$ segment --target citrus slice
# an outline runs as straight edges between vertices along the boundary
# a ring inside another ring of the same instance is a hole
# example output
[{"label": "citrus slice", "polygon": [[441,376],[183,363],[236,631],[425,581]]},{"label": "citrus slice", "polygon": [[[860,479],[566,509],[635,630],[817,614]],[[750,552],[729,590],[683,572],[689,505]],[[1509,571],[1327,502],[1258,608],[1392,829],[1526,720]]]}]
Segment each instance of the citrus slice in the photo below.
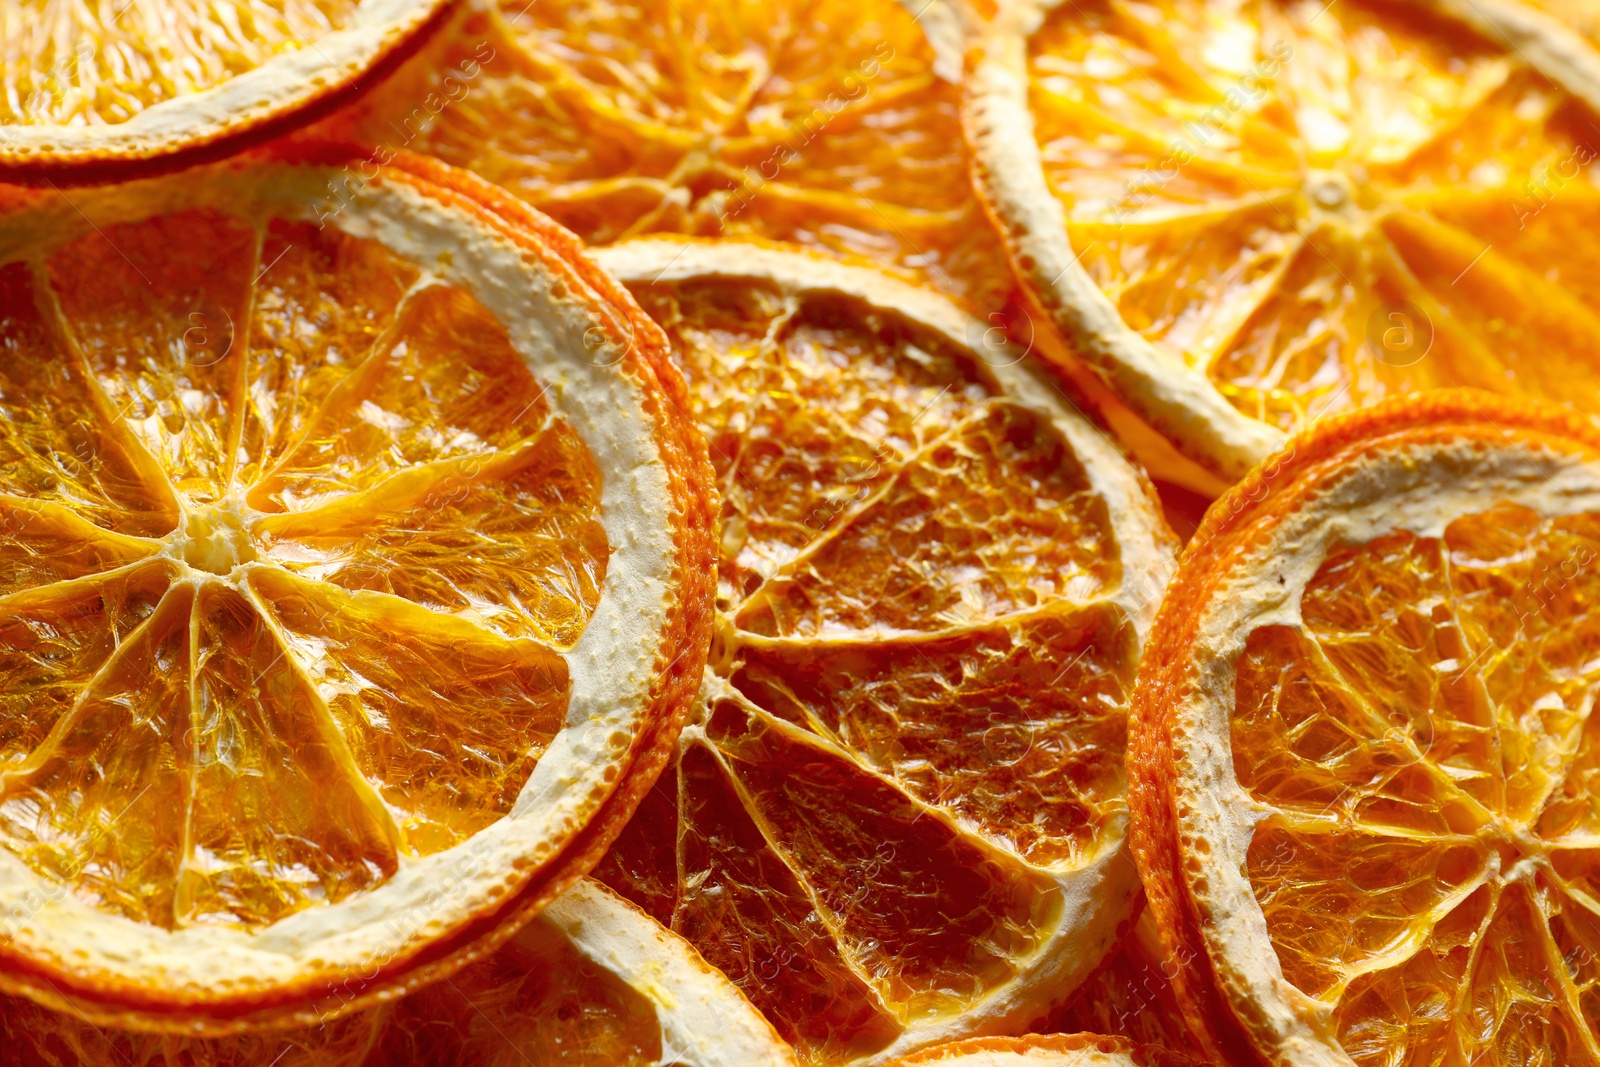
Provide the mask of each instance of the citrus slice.
[{"label": "citrus slice", "polygon": [[623,6],[561,0],[480,0],[467,6],[427,48],[358,106],[331,121],[331,135],[373,144],[376,160],[399,148],[423,152],[476,172],[546,212],[592,244],[656,232],[763,237],[861,258],[897,268],[997,312],[1012,283],[998,242],[973,194],[958,116],[962,25],[957,6],[942,0],[754,0],[688,7],[673,0],[648,0]]},{"label": "citrus slice", "polygon": [[343,100],[402,59],[448,11],[448,0],[271,0],[267,3],[137,0],[100,4],[56,4],[32,0],[6,6],[0,17],[0,175],[8,180],[93,181],[171,167],[237,149],[244,139],[265,139]]},{"label": "citrus slice", "polygon": [[793,1055],[738,990],[683,941],[598,884],[584,878],[492,954],[410,996],[310,1028],[208,1039],[104,1030],[18,998],[0,998],[0,1031],[17,1067],[155,1067],[168,1064],[203,1064],[207,1067],[433,1067],[456,1063],[476,1067],[659,1067],[794,1067]]},{"label": "citrus slice", "polygon": [[1175,985],[1191,1025],[1213,1054],[1278,1065],[1579,1065],[1599,1062],[1600,872],[1594,791],[1600,720],[1591,716],[1600,642],[1592,609],[1600,547],[1600,430],[1562,409],[1449,391],[1394,401],[1316,425],[1219,501],[1187,548],[1142,662],[1129,748],[1137,851],[1154,916],[1178,963]]},{"label": "citrus slice", "polygon": [[682,387],[655,328],[558,228],[473,178],[425,160],[391,167],[381,183],[350,184],[344,156],[331,148],[315,159],[255,158],[169,178],[61,195],[11,192],[0,222],[0,451],[0,988],[101,1020],[212,1031],[325,1014],[444,972],[511,932],[496,926],[540,907],[596,860],[659,769],[699,677],[709,631],[713,491],[701,441],[679,411]]},{"label": "citrus slice", "polygon": [[[1068,345],[1049,337],[1048,355],[1093,366],[1137,415],[1208,473],[1211,487],[1235,481],[1293,431],[1314,418],[1434,386],[1470,386],[1600,408],[1600,318],[1594,313],[1600,249],[1570,236],[1591,229],[1600,207],[1593,171],[1600,147],[1589,113],[1529,67],[1530,40],[1514,46],[1427,11],[1427,4],[1321,3],[1311,0],[1097,0],[1005,9],[974,54],[965,114],[982,192],[1005,233],[1014,266]],[[1593,51],[1552,17],[1540,14],[1529,34],[1562,35],[1562,48]],[[1156,473],[1205,490],[1200,471],[1161,469]]]},{"label": "citrus slice", "polygon": [[955,1067],[1192,1067],[1192,1061],[1161,1049],[1135,1045],[1119,1038],[1081,1034],[1010,1038],[975,1038],[944,1045],[894,1061],[886,1067],[922,1067],[939,1064]]},{"label": "citrus slice", "polygon": [[1125,850],[1124,714],[1141,635],[1169,574],[1175,545],[1147,483],[1017,350],[973,343],[988,329],[931,291],[819,256],[746,243],[660,238],[627,242],[596,252],[666,330],[713,458],[723,499],[713,660],[671,767],[596,874],[685,937],[743,989],[809,1063],[844,1063],[967,1034],[1025,1027],[1093,970],[1137,908],[1138,882]]}]

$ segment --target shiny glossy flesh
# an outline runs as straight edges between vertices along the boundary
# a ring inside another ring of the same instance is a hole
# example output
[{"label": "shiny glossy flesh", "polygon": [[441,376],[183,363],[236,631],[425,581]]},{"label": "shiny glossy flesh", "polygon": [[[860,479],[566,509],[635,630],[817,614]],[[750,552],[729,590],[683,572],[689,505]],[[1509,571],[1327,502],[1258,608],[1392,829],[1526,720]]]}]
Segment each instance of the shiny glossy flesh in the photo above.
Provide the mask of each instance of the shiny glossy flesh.
[{"label": "shiny glossy flesh", "polygon": [[1417,388],[1464,385],[1600,408],[1600,318],[1595,315],[1597,251],[1572,235],[1592,230],[1600,208],[1594,173],[1600,139],[1582,110],[1528,69],[1518,56],[1416,12],[1422,5],[1255,0],[1237,4],[1176,0],[1147,4],[1097,0],[1059,6],[1030,44],[1031,102],[1048,180],[1067,210],[1070,236],[1086,268],[1131,326],[1179,359],[1198,366],[1240,412],[1282,428]]},{"label": "shiny glossy flesh", "polygon": [[408,857],[446,849],[505,814],[565,715],[568,679],[563,657],[595,607],[608,553],[598,520],[599,474],[571,428],[555,417],[500,324],[464,293],[435,282],[374,244],[327,228],[193,212],[95,231],[35,260],[0,266],[0,309],[7,349],[0,380],[0,843],[76,897],[115,914],[169,928],[204,922],[257,927],[380,884]]},{"label": "shiny glossy flesh", "polygon": [[118,3],[69,4],[24,0],[0,11],[0,121],[7,125],[89,126],[123,123],[153,105],[217,85],[349,24],[357,5],[355,0],[124,0]]},{"label": "shiny glossy flesh", "polygon": [[356,109],[331,121],[329,129],[379,146],[377,158],[398,149],[429,153],[502,185],[595,244],[655,232],[766,237],[890,265],[997,313],[1011,282],[997,243],[972,194],[957,114],[959,90],[934,74],[935,55],[916,20],[896,0],[729,0],[687,8],[668,0],[602,5],[572,0],[531,4],[507,0],[485,13],[466,11],[428,49]]},{"label": "shiny glossy flesh", "polygon": [[1573,1065],[1600,1062],[1600,811],[1593,799],[1600,733],[1590,714],[1600,671],[1596,563],[1600,558],[1600,515],[1544,519],[1525,509],[1506,507],[1452,521],[1441,539],[1399,533],[1331,554],[1303,595],[1304,630],[1277,625],[1254,630],[1239,662],[1232,748],[1239,782],[1269,810],[1250,847],[1247,870],[1286,980],[1327,1008],[1343,1048],[1361,1065]]},{"label": "shiny glossy flesh", "polygon": [[662,1058],[662,1033],[654,1006],[638,991],[575,950],[569,940],[537,918],[494,955],[401,1001],[304,1029],[209,1040],[125,1033],[97,1028],[17,998],[0,999],[0,1035],[15,1056],[16,1067],[84,1067],[91,1064],[132,1067],[440,1067],[451,1063],[477,1067],[657,1067]]},{"label": "shiny glossy flesh", "polygon": [[1131,622],[1107,598],[1122,576],[1108,514],[1067,442],[1049,422],[1000,395],[972,356],[929,332],[834,294],[788,295],[757,282],[708,280],[634,287],[644,307],[667,330],[710,445],[722,495],[718,630],[699,708],[670,767],[597,873],[690,941],[736,982],[810,1063],[836,1062],[880,1050],[913,1024],[959,1015],[1009,979],[1053,931],[1058,905],[1052,873],[1078,868],[1102,852],[1124,810],[1122,753],[1136,639]]}]

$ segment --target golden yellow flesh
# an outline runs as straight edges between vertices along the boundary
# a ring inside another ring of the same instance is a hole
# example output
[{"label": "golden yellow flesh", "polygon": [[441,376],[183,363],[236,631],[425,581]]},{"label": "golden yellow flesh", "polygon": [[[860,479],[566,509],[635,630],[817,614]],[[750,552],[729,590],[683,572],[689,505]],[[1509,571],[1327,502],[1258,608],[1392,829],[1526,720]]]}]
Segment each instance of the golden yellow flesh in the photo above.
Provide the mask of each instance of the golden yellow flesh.
[{"label": "golden yellow flesh", "polygon": [[1331,554],[1303,594],[1304,630],[1275,625],[1253,631],[1239,664],[1232,748],[1239,781],[1254,798],[1276,809],[1255,832],[1247,869],[1286,979],[1327,1006],[1344,1049],[1362,1065],[1595,1063],[1600,992],[1600,812],[1593,795],[1600,764],[1600,722],[1590,717],[1600,666],[1594,605],[1600,592],[1600,515],[1548,519],[1511,506],[1456,519],[1439,539],[1397,534]]},{"label": "golden yellow flesh", "polygon": [[0,10],[0,123],[7,125],[101,126],[125,122],[153,105],[213,87],[348,25],[357,5],[355,0],[87,0],[77,3],[60,0],[20,0]]},{"label": "golden yellow flesh", "polygon": [[198,923],[260,925],[381,883],[402,857],[448,848],[506,813],[565,714],[569,676],[561,653],[575,641],[596,604],[609,550],[598,520],[599,472],[573,429],[556,417],[499,323],[465,293],[423,276],[373,243],[309,225],[193,212],[95,231],[35,260],[0,266],[0,316],[8,349],[0,381],[0,843],[92,905],[166,928]]},{"label": "golden yellow flesh", "polygon": [[1208,375],[1238,410],[1283,428],[1396,393],[1445,385],[1467,385],[1600,408],[1600,318],[1594,314],[1600,252],[1573,237],[1600,223],[1600,190],[1592,180],[1600,139],[1582,111],[1517,60],[1408,5],[1308,0],[1160,0],[1154,3],[1092,0],[1059,6],[1030,44],[1031,100],[1048,181],[1067,209],[1070,237],[1084,264],[1132,327]]},{"label": "golden yellow flesh", "polygon": [[670,0],[603,5],[555,0],[531,5],[509,0],[488,13],[464,12],[423,55],[334,128],[378,146],[378,159],[398,149],[425,152],[478,173],[534,204],[594,244],[655,232],[767,237],[891,264],[995,311],[1009,282],[998,246],[972,196],[960,131],[957,87],[933,74],[934,55],[919,25],[897,0],[722,0],[689,8]]},{"label": "golden yellow flesh", "polygon": [[570,941],[542,920],[536,919],[493,956],[405,999],[307,1029],[207,1040],[128,1033],[100,1029],[19,998],[0,999],[0,1037],[24,1067],[80,1067],[85,1064],[113,1064],[134,1067],[376,1067],[404,1064],[464,1063],[480,1067],[657,1067],[662,1058],[662,1034],[655,1008],[641,993],[575,950]]},{"label": "golden yellow flesh", "polygon": [[636,295],[668,332],[710,445],[723,496],[718,633],[701,705],[670,768],[602,867],[604,878],[687,938],[743,989],[805,1057],[819,1063],[880,1049],[910,1024],[964,1011],[1012,977],[1057,921],[1055,889],[1040,867],[1081,864],[1104,849],[1107,825],[1123,811],[1124,708],[1136,649],[1131,622],[1106,598],[1122,577],[1106,507],[1054,426],[992,391],[981,371],[947,341],[834,295],[787,296],[757,283],[712,281],[636,287]]}]

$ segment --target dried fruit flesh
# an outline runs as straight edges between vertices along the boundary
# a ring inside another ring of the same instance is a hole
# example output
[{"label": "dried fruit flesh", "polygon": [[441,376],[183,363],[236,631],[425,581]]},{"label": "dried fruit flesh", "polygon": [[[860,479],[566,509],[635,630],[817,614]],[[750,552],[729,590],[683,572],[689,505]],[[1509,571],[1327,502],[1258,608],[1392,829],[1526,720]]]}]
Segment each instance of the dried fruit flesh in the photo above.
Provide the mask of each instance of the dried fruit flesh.
[{"label": "dried fruit flesh", "polygon": [[[1592,769],[1600,741],[1589,715],[1600,636],[1592,624],[1593,564],[1600,549],[1600,436],[1553,408],[1523,408],[1476,393],[1383,405],[1296,439],[1277,466],[1221,501],[1192,544],[1184,604],[1159,620],[1141,683],[1130,762],[1136,785],[1136,849],[1150,882],[1155,917],[1182,960],[1178,985],[1195,1027],[1222,1047],[1246,1045],[1271,1064],[1449,1065],[1600,1062],[1593,991],[1600,912],[1594,885]],[[1200,933],[1226,909],[1228,933]],[[1203,675],[1228,679],[1208,690]]]},{"label": "dried fruit flesh", "polygon": [[[600,253],[666,331],[711,450],[722,496],[717,633],[700,701],[669,768],[598,874],[687,938],[741,987],[810,1063],[849,1062],[980,1025],[1025,1025],[1090,972],[1133,905],[1134,886],[1122,878],[1124,712],[1142,621],[1158,593],[1172,543],[1149,491],[1033,371],[989,365],[966,341],[967,319],[934,295],[813,257],[734,243],[628,242]],[[1067,885],[1105,900],[1092,917],[1062,899]]]}]

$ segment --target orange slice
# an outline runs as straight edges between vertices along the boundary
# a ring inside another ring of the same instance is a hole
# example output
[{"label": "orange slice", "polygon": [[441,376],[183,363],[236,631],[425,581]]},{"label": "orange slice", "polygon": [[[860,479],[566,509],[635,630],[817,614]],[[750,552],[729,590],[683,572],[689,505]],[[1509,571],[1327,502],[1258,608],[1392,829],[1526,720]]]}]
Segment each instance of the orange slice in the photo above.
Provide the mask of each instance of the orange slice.
[{"label": "orange slice", "polygon": [[469,1064],[473,1067],[654,1067],[665,1062],[690,1067],[794,1067],[793,1055],[743,996],[684,941],[587,878],[566,892],[493,954],[404,999],[306,1029],[206,1039],[104,1030],[17,998],[0,1000],[0,1031],[17,1067],[204,1065],[210,1067],[376,1067]]},{"label": "orange slice", "polygon": [[1014,1038],[976,1038],[944,1045],[895,1061],[886,1067],[924,1067],[943,1063],[951,1067],[1192,1067],[1192,1061],[1158,1048],[1134,1045],[1122,1039],[1085,1034],[1016,1037]]},{"label": "orange slice", "polygon": [[1016,349],[981,344],[986,328],[931,291],[821,257],[745,243],[660,238],[626,242],[596,253],[666,330],[710,448],[723,496],[716,632],[700,698],[671,768],[643,804],[598,875],[689,940],[743,989],[808,1062],[833,1064],[889,1055],[955,1035],[1022,1029],[1090,974],[1137,909],[1138,883],[1124,849],[1124,714],[1141,634],[1169,573],[1174,543],[1147,483]]},{"label": "orange slice", "polygon": [[496,926],[537,909],[593,864],[659,770],[699,676],[708,637],[713,486],[658,331],[558,228],[473,178],[423,160],[392,167],[381,183],[350,187],[346,156],[332,149],[313,159],[256,158],[169,178],[72,194],[15,194],[0,220],[0,311],[6,347],[0,395],[0,988],[101,1020],[215,1031],[338,1012],[456,966],[510,933]]},{"label": "orange slice", "polygon": [[1600,251],[1571,235],[1591,230],[1600,207],[1592,166],[1600,152],[1590,114],[1529,66],[1535,40],[1574,60],[1600,61],[1593,48],[1545,14],[1515,43],[1428,13],[1426,4],[1319,3],[1314,0],[1095,2],[1006,8],[974,55],[966,113],[982,191],[1005,232],[1013,263],[1068,345],[1048,354],[1094,367],[1142,422],[1168,438],[1200,471],[1146,453],[1158,474],[1204,490],[1232,482],[1309,420],[1423,388],[1458,384],[1600,408],[1600,319],[1594,311]]},{"label": "orange slice", "polygon": [[469,6],[413,62],[332,125],[335,135],[373,144],[376,161],[399,149],[424,152],[476,172],[545,211],[592,244],[656,232],[764,237],[890,265],[997,313],[1011,282],[1001,249],[972,192],[958,116],[962,21],[948,0],[751,0],[689,7],[672,0],[650,0],[622,6],[560,0],[484,0]]},{"label": "orange slice", "polygon": [[1218,501],[1186,551],[1141,665],[1130,746],[1136,848],[1155,919],[1174,953],[1177,993],[1209,1052],[1278,1065],[1590,1064],[1600,1061],[1596,1004],[1600,919],[1594,780],[1600,721],[1590,717],[1600,644],[1592,609],[1600,534],[1600,430],[1554,406],[1527,406],[1475,393],[1439,392],[1321,422]]},{"label": "orange slice", "polygon": [[203,4],[185,0],[123,0],[117,3],[57,4],[28,0],[0,11],[0,177],[41,181],[97,181],[218,156],[284,130],[341,101],[404,58],[448,10],[448,0],[272,0],[267,4],[228,0]]}]

